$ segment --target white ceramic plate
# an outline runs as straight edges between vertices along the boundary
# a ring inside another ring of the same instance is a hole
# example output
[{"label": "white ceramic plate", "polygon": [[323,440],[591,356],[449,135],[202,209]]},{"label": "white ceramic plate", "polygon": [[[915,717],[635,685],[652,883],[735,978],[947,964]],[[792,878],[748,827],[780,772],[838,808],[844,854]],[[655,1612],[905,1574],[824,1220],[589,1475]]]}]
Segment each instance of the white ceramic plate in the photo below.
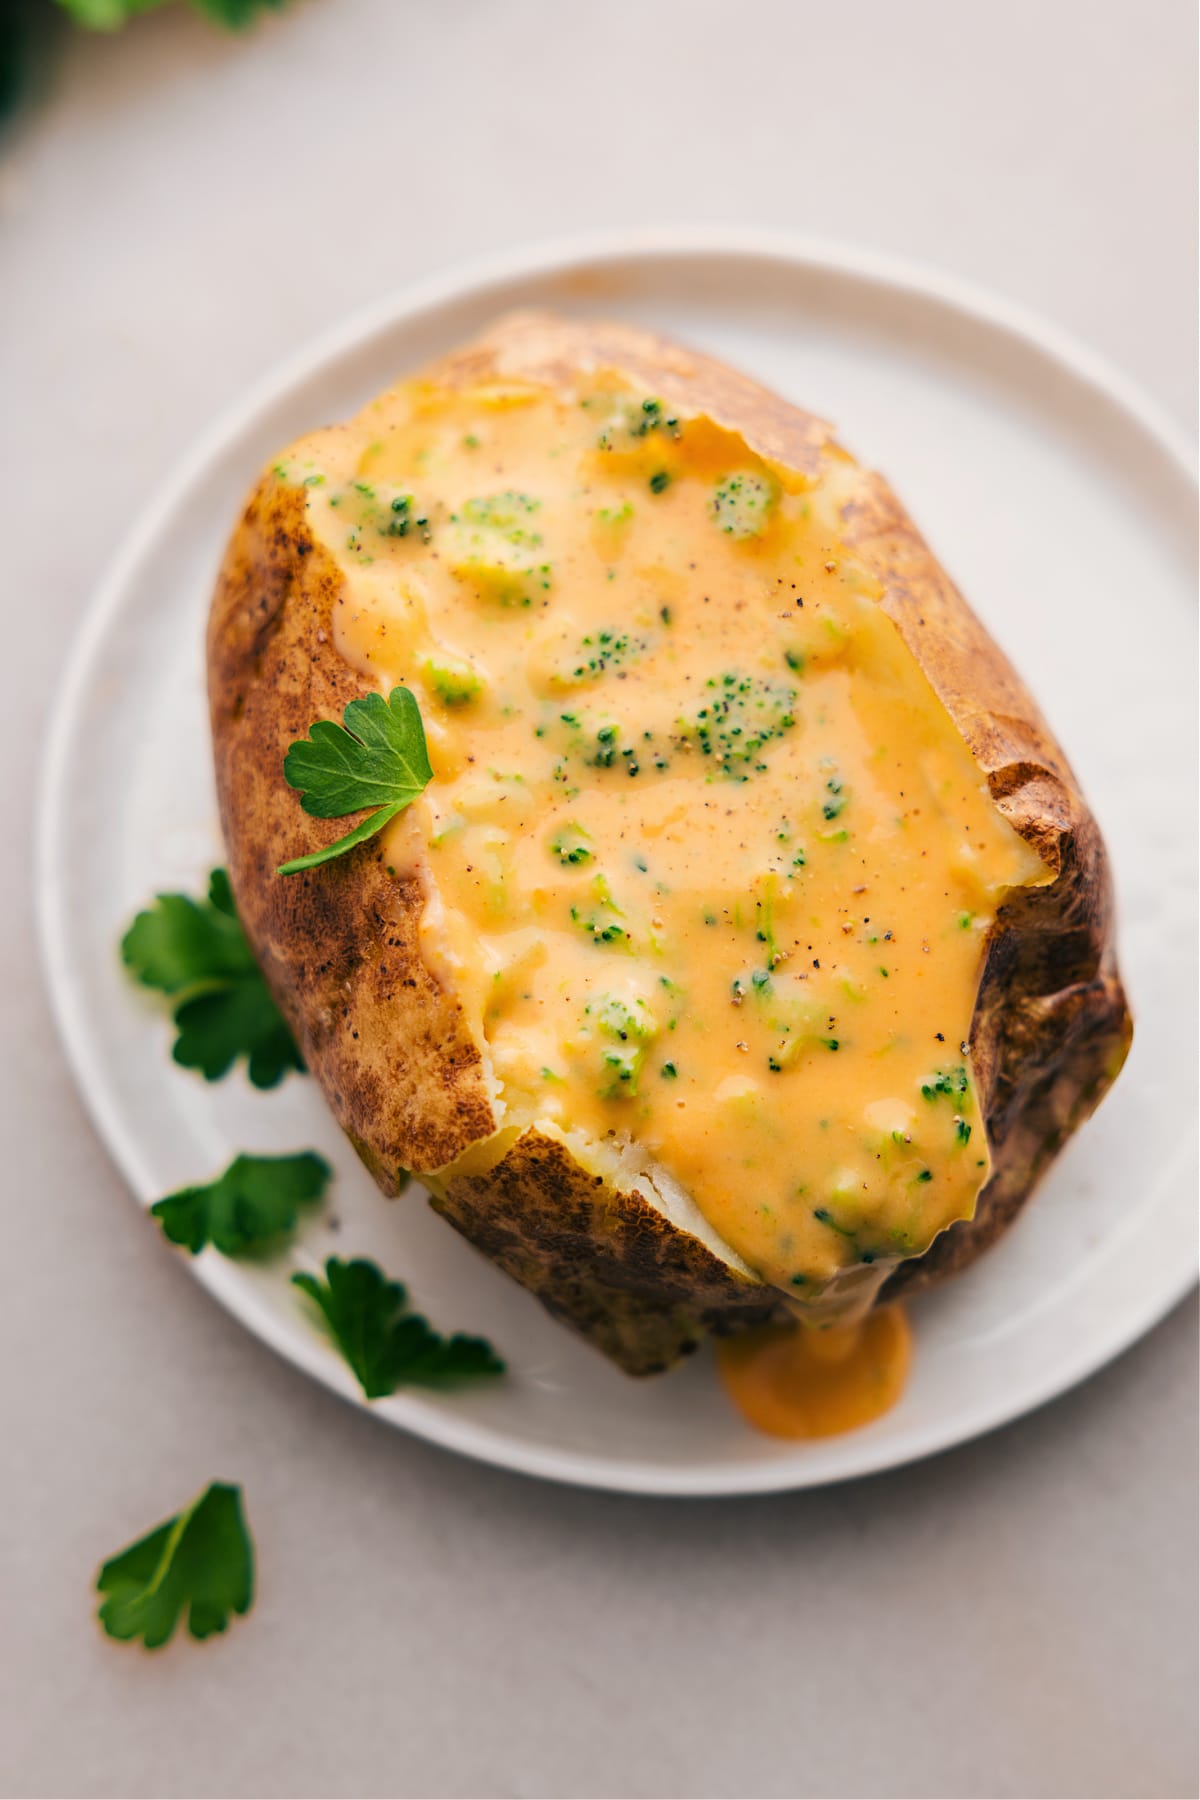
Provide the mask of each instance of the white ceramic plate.
[{"label": "white ceramic plate", "polygon": [[[417,289],[368,313],[300,357],[213,431],[143,517],[86,619],[63,695],[41,808],[39,899],[49,983],[76,1075],[99,1129],[142,1204],[217,1172],[236,1150],[320,1148],[338,1169],[331,1214],[313,1221],[293,1254],[263,1269],[205,1254],[192,1264],[199,1279],[264,1342],[353,1401],[355,1382],[298,1308],[287,1275],[332,1253],[365,1253],[405,1280],[436,1323],[488,1333],[511,1363],[506,1383],[446,1398],[404,1393],[373,1407],[381,1418],[464,1453],[541,1476],[621,1490],[695,1496],[811,1486],[905,1462],[961,1441],[1053,1397],[1131,1343],[1181,1297],[1194,1277],[1193,1027],[1192,530],[1195,497],[1186,444],[1121,378],[1047,328],[945,279],[863,254],[753,234],[682,232],[581,243],[516,255]],[[1072,756],[1110,844],[1120,889],[1122,958],[1137,1017],[1137,1042],[1118,1088],[1060,1161],[1022,1222],[970,1275],[918,1306],[915,1374],[900,1406],[857,1434],[795,1446],[753,1434],[726,1404],[706,1355],[658,1381],[631,1383],[557,1325],[414,1198],[383,1205],[306,1078],[260,1096],[237,1074],[212,1087],[169,1061],[169,1022],[122,974],[115,951],[122,926],[156,889],[199,890],[220,852],[203,703],[202,627],[220,551],[246,489],[268,457],[302,431],[347,415],[393,378],[463,339],[505,308],[533,303],[656,325],[716,353],[833,421],[856,453],[886,470],[938,552],[1035,689]]]}]

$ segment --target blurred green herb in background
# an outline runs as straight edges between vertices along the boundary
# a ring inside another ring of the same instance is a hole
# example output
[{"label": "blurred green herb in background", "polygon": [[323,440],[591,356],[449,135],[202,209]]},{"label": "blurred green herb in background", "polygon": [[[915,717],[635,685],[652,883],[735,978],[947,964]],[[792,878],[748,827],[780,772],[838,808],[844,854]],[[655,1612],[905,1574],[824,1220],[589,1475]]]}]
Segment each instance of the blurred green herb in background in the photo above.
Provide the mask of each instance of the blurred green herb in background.
[{"label": "blurred green herb in background", "polygon": [[[117,30],[133,17],[167,4],[169,0],[57,0],[77,24],[92,30],[111,31]],[[281,9],[287,0],[187,0],[194,10],[221,25],[235,30],[245,28],[260,12]]]},{"label": "blurred green herb in background", "polygon": [[[0,123],[16,110],[19,100],[27,103],[46,89],[47,73],[54,52],[55,26],[67,17],[78,26],[97,32],[114,33],[137,16],[183,0],[0,0]],[[263,13],[281,10],[289,0],[186,0],[192,11],[218,26],[235,31],[247,28]]]}]

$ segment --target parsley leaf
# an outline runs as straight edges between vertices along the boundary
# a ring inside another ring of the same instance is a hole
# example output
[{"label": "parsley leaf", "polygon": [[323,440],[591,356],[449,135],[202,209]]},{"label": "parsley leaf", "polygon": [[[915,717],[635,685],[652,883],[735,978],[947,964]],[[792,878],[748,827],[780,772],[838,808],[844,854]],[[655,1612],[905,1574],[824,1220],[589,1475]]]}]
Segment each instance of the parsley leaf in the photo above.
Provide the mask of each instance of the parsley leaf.
[{"label": "parsley leaf", "polygon": [[307,738],[292,743],[284,760],[284,776],[290,786],[302,792],[301,808],[315,818],[337,818],[369,807],[373,809],[352,831],[321,850],[284,863],[277,872],[288,875],[328,862],[370,838],[420,795],[432,777],[420,713],[415,698],[407,688],[396,685],[386,699],[375,691],[352,701],[344,709],[342,726],[328,720],[315,721]]},{"label": "parsley leaf", "polygon": [[153,1205],[151,1211],[169,1240],[197,1255],[209,1242],[223,1255],[236,1259],[275,1248],[294,1231],[299,1207],[322,1199],[332,1174],[329,1164],[313,1151],[281,1156],[239,1155],[213,1183],[178,1190]]},{"label": "parsley leaf", "polygon": [[304,1065],[289,1030],[277,1008],[238,921],[226,870],[211,871],[208,899],[198,902],[183,894],[160,894],[151,908],[138,914],[121,942],[124,963],[141,984],[179,998],[173,1014],[178,1033],[172,1056],[183,1066],[198,1069],[210,1082],[224,1076],[239,1057],[247,1057],[249,1078],[257,1088],[273,1088],[291,1068],[303,1073]]},{"label": "parsley leaf", "polygon": [[226,1629],[230,1612],[245,1615],[253,1601],[254,1551],[242,1512],[240,1487],[214,1482],[180,1512],[104,1563],[96,1578],[96,1591],[105,1596],[97,1617],[108,1636],[121,1640],[141,1638],[148,1650],[168,1642],[186,1605],[188,1629],[197,1640]]},{"label": "parsley leaf", "polygon": [[245,969],[249,951],[234,912],[226,871],[217,869],[211,873],[208,903],[198,903],[182,894],[159,894],[152,910],[139,913],[123,939],[122,956],[141,982],[171,994],[202,979],[237,975]]},{"label": "parsley leaf", "polygon": [[334,1257],[326,1261],[324,1279],[304,1272],[291,1278],[320,1308],[326,1328],[357,1377],[368,1400],[388,1396],[400,1385],[440,1386],[454,1381],[504,1374],[505,1365],[485,1339],[457,1333],[447,1339],[435,1331],[422,1316],[408,1311],[406,1290],[365,1258],[346,1262]]}]

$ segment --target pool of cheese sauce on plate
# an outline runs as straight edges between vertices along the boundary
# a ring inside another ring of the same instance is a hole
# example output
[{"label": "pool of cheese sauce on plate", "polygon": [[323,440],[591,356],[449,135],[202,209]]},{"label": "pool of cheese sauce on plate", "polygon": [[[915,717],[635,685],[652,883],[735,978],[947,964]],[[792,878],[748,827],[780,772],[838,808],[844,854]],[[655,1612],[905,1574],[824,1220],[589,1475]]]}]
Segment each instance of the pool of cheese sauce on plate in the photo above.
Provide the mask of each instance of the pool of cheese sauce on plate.
[{"label": "pool of cheese sauce on plate", "polygon": [[[601,371],[567,394],[516,384],[450,392],[408,381],[374,402],[351,424],[304,439],[278,472],[307,486],[310,524],[345,572],[334,621],[337,651],[386,690],[403,681],[419,699],[435,780],[385,835],[387,862],[425,876],[424,956],[460,996],[476,1035],[487,1043],[506,1123],[551,1120],[594,1137],[634,1138],[686,1188],[722,1239],[814,1322],[860,1310],[889,1270],[972,1210],[990,1167],[967,1045],[986,934],[1005,891],[1043,871],[990,801],[980,772],[883,609],[878,584],[840,543],[838,517],[849,461],[835,451],[817,482],[768,465],[707,418],[673,417],[658,400]],[[802,1436],[859,1421],[864,1390],[890,1405],[908,1363],[905,1328],[834,1325],[826,1357],[782,1353],[778,1331],[722,1347],[722,1375],[744,1412],[765,1428]],[[823,1384],[844,1394],[815,1420],[810,1400]]]}]

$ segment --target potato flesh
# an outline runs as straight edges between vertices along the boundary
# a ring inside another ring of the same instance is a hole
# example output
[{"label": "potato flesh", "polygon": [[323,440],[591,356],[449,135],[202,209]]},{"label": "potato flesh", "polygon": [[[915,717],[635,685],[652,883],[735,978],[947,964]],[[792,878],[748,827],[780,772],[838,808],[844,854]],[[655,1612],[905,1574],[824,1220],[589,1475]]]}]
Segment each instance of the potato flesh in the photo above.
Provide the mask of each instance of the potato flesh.
[{"label": "potato flesh", "polygon": [[972,1210],[990,1164],[965,1042],[971,1027],[985,938],[1005,890],[1040,875],[1040,864],[992,805],[977,766],[839,535],[840,464],[807,486],[704,419],[675,419],[609,374],[561,394],[533,384],[447,394],[412,384],[381,398],[348,428],[309,439],[289,458],[288,477],[309,482],[309,522],[346,577],[335,613],[336,649],[385,688],[403,680],[419,696],[436,780],[388,833],[388,862],[425,879],[424,957],[458,995],[489,1057],[505,1126],[546,1120],[596,1140],[631,1138],[691,1194],[705,1218],[754,1271],[805,1304],[863,1286]]}]

